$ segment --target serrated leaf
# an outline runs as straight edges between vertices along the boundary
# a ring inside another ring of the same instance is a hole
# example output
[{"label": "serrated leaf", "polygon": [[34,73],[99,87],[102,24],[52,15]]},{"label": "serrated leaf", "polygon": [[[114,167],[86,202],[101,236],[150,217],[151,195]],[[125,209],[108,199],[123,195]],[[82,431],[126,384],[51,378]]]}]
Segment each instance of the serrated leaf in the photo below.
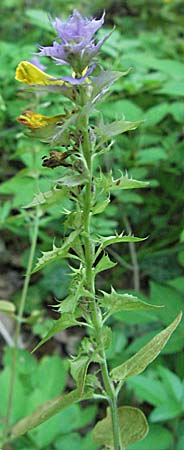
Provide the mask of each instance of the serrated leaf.
[{"label": "serrated leaf", "polygon": [[174,321],[166,328],[158,334],[147,344],[133,356],[129,359],[119,366],[113,369],[111,373],[112,379],[116,381],[126,379],[130,377],[138,374],[144,371],[144,370],[158,355],[166,344],[168,340],[180,322],[182,317],[182,313],[180,313]]},{"label": "serrated leaf", "polygon": [[54,336],[59,332],[67,328],[72,327],[78,325],[78,323],[75,317],[68,313],[64,313],[61,318],[54,322],[50,330],[49,331],[34,349],[33,352],[34,352],[41,346],[50,339]]},{"label": "serrated leaf", "polygon": [[142,310],[159,309],[163,307],[161,306],[150,304],[141,300],[135,296],[132,295],[127,293],[123,294],[118,294],[112,287],[111,293],[109,294],[103,291],[101,291],[103,295],[103,297],[100,301],[103,307],[105,307],[109,310],[109,314],[112,314],[118,311],[125,310],[123,311]]},{"label": "serrated leaf", "polygon": [[43,268],[48,264],[53,262],[61,258],[66,258],[68,254],[68,251],[75,239],[78,235],[79,234],[79,230],[75,230],[70,233],[70,234],[64,241],[62,246],[57,248],[54,244],[52,251],[42,252],[42,257],[38,259],[35,269],[31,272],[34,273]]},{"label": "serrated leaf", "polygon": [[73,313],[75,311],[76,305],[78,298],[74,295],[72,294],[68,296],[63,300],[61,301],[58,310],[58,312],[63,313]]},{"label": "serrated leaf", "polygon": [[102,70],[99,75],[95,76],[97,77],[91,76],[90,79],[91,80],[93,87],[92,97],[93,99],[93,103],[97,101],[100,98],[107,92],[107,88],[110,86],[120,78],[127,75],[130,71],[130,70],[125,71],[127,72],[113,71],[109,71],[111,70],[104,71]]},{"label": "serrated leaf", "polygon": [[69,393],[60,395],[51,400],[40,407],[33,413],[29,416],[26,417],[13,426],[10,438],[8,439],[11,441],[26,433],[30,430],[36,427],[47,420],[51,417],[58,413],[60,410],[64,409],[73,404],[84,399],[91,398],[92,396],[92,390],[90,389],[86,390],[82,396],[79,389],[76,389]]},{"label": "serrated leaf", "polygon": [[[148,431],[148,426],[146,418],[141,410],[137,408],[126,406],[118,408],[118,413],[120,433],[121,441],[124,448],[142,439],[147,435]],[[94,439],[99,445],[103,445],[112,446],[114,449],[113,442],[112,421],[109,407],[107,409],[107,414],[106,418],[98,422],[95,427],[93,431],[93,435]]]},{"label": "serrated leaf", "polygon": [[101,138],[103,142],[108,139],[112,138],[112,137],[126,132],[131,130],[135,130],[142,122],[142,121],[133,122],[122,120],[111,122],[113,123],[104,124],[101,120],[100,126],[95,128],[96,132],[97,135]]},{"label": "serrated leaf", "polygon": [[123,189],[128,189],[145,188],[149,186],[149,182],[146,182],[138,180],[133,179],[128,177],[128,174],[123,175],[123,173],[120,178],[115,179],[113,178],[112,173],[113,172],[110,172],[107,177],[101,173],[100,178],[97,178],[96,181],[97,187],[99,187],[105,191],[111,191]]},{"label": "serrated leaf", "polygon": [[35,195],[33,199],[28,205],[24,206],[24,208],[31,208],[39,205],[48,207],[56,203],[66,196],[67,190],[66,188],[58,189],[55,186],[53,189],[46,192],[40,192],[40,193]]},{"label": "serrated leaf", "polygon": [[11,315],[15,313],[15,305],[12,303],[6,300],[0,300],[0,312],[3,313],[10,315]]},{"label": "serrated leaf", "polygon": [[125,235],[122,233],[119,235],[105,237],[101,236],[100,235],[98,243],[99,241],[100,245],[101,243],[99,251],[98,250],[97,254],[101,253],[99,252],[104,249],[108,246],[112,244],[124,242],[126,243],[133,242],[140,242],[146,239],[147,238],[139,238],[132,235]]},{"label": "serrated leaf", "polygon": [[105,253],[97,264],[95,268],[95,275],[101,272],[112,268],[116,266],[117,264],[110,260],[109,256],[106,254]]},{"label": "serrated leaf", "polygon": [[70,295],[68,296],[63,300],[60,303],[58,310],[61,313],[74,313],[77,306],[77,303],[80,298],[80,297],[85,296],[89,297],[90,295],[87,290],[84,289],[84,280],[83,278],[79,281],[75,281],[75,279],[73,280],[74,282],[72,286],[72,288],[70,288]]}]

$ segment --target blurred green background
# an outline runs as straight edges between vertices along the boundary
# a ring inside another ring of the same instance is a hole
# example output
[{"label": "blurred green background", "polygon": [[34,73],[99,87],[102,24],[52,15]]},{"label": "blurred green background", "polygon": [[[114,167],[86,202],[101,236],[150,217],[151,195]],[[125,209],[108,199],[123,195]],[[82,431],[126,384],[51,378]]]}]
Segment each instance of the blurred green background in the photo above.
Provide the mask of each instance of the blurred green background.
[{"label": "blurred green background", "polygon": [[[116,313],[110,322],[114,332],[112,345],[107,352],[111,368],[132,355],[158,331],[171,322],[184,305],[184,219],[183,215],[184,165],[184,0],[130,0],[101,0],[72,2],[65,0],[43,1],[1,0],[0,52],[1,56],[0,133],[1,140],[0,233],[0,299],[13,301],[18,306],[27,261],[32,227],[31,213],[22,208],[33,199],[35,184],[30,146],[35,145],[36,163],[41,191],[48,191],[55,180],[59,169],[50,170],[42,167],[42,157],[50,152],[47,144],[33,143],[23,135],[22,127],[16,122],[16,117],[26,109],[32,109],[47,115],[63,112],[63,100],[52,94],[38,99],[21,91],[14,77],[16,67],[20,61],[30,59],[38,44],[49,46],[55,36],[48,17],[61,16],[65,19],[76,6],[85,16],[100,17],[105,9],[106,13],[105,27],[99,33],[99,37],[115,26],[115,30],[103,47],[101,53],[103,67],[118,70],[132,69],[129,75],[116,83],[100,105],[105,121],[125,116],[126,120],[144,120],[143,124],[136,130],[120,136],[116,141],[112,151],[102,158],[103,171],[109,171],[112,167],[114,176],[126,171],[134,178],[151,181],[148,189],[115,193],[107,210],[93,222],[95,232],[106,234],[125,231],[148,239],[136,245],[114,246],[109,251],[113,260],[120,264],[108,273],[98,277],[98,288],[114,286],[120,290],[137,291],[142,299],[151,298],[155,304],[166,304],[162,312]],[[52,317],[57,316],[49,305],[55,306],[57,300],[66,296],[69,280],[67,264],[58,262],[51,265],[32,277],[26,307],[27,322],[23,328],[19,356],[13,422],[72,385],[65,359],[70,353],[74,354],[81,338],[81,330],[61,333],[40,349],[34,357],[29,352],[49,328]],[[184,338],[184,328],[181,324],[159,357],[144,374],[131,379],[123,390],[121,399],[124,404],[139,405],[147,415],[150,425],[150,433],[145,440],[128,448],[132,450],[184,450],[184,360],[183,356]],[[26,450],[97,450],[90,431],[96,420],[104,415],[103,406],[86,404],[81,407],[75,405],[53,418],[13,444],[9,449]],[[37,255],[42,250],[50,250],[54,239],[58,243],[64,231],[62,209],[70,206],[65,199],[61,205],[51,205],[41,219]],[[2,333],[1,340],[0,405],[0,434],[3,427],[3,416],[6,409],[11,360],[11,341],[14,326],[10,317],[0,315],[0,325],[8,331],[8,338]],[[51,74],[64,70],[45,58],[44,62]]]}]

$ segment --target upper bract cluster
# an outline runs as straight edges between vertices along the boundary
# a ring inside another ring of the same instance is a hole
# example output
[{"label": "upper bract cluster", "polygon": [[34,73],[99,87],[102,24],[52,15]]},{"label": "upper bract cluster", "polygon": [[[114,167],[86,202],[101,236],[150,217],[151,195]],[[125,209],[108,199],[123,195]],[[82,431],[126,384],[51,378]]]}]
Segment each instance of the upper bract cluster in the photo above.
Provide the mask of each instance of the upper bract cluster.
[{"label": "upper bract cluster", "polygon": [[75,9],[70,17],[65,22],[60,19],[56,18],[52,23],[58,35],[58,40],[53,42],[53,46],[43,47],[39,47],[39,56],[48,56],[54,59],[60,64],[69,64],[77,74],[81,75],[82,71],[90,64],[100,48],[109,35],[109,33],[96,44],[94,39],[94,35],[102,26],[104,22],[104,18],[105,12],[99,20],[82,17],[80,13]]}]

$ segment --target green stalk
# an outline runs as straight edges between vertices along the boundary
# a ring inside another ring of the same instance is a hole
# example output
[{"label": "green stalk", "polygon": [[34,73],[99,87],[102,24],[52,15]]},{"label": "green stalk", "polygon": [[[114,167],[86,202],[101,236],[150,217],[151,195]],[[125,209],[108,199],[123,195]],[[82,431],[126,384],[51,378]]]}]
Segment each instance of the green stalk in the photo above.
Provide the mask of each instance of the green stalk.
[{"label": "green stalk", "polygon": [[[13,350],[11,371],[9,392],[7,409],[7,413],[5,421],[4,436],[3,436],[5,441],[10,430],[10,426],[12,411],[13,401],[15,386],[16,374],[17,356],[22,322],[27,294],[30,281],[33,262],[36,246],[38,236],[39,224],[39,207],[37,206],[33,224],[33,231],[31,245],[27,267],[21,296],[20,301],[18,313],[16,319],[16,325],[14,339],[14,345]],[[37,192],[39,192],[38,179],[36,164],[36,152],[34,148],[32,153],[33,161],[33,169],[35,172],[35,188]]]},{"label": "green stalk", "polygon": [[8,402],[7,412],[5,424],[4,435],[4,439],[6,438],[9,432],[12,412],[13,400],[15,385],[16,374],[17,356],[18,348],[19,344],[19,340],[23,315],[26,300],[31,274],[36,245],[37,241],[39,225],[39,212],[37,207],[35,218],[34,221],[32,241],[30,251],[26,272],[20,303],[17,317],[14,341],[13,353],[12,362],[11,373],[9,393]]},{"label": "green stalk", "polygon": [[103,381],[105,389],[108,399],[111,412],[114,446],[114,450],[123,450],[120,437],[118,414],[117,407],[117,398],[114,386],[109,376],[105,353],[102,336],[102,332],[103,326],[101,317],[101,313],[96,303],[95,294],[95,287],[93,271],[94,251],[90,230],[91,212],[92,183],[93,168],[92,167],[92,150],[88,130],[88,119],[86,116],[83,121],[83,125],[82,129],[83,135],[83,152],[89,171],[89,180],[86,184],[84,201],[83,220],[84,238],[86,273],[86,283],[88,288],[93,295],[92,312],[92,320],[95,331],[96,340],[100,350],[100,354],[102,361],[100,364]]}]

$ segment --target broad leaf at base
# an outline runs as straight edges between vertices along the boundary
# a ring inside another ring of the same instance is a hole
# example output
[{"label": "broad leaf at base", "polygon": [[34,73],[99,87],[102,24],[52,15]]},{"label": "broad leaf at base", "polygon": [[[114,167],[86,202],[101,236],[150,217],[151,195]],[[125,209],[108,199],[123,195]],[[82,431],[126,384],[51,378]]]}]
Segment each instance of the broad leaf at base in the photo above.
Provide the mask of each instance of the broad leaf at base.
[{"label": "broad leaf at base", "polygon": [[[141,410],[137,408],[125,406],[118,408],[118,412],[120,433],[122,444],[125,448],[129,445],[142,439],[147,435],[148,431],[148,426],[146,418]],[[95,442],[102,445],[106,445],[113,449],[113,436],[110,410],[108,407],[106,418],[98,422],[95,427],[93,431],[93,435]]]}]

